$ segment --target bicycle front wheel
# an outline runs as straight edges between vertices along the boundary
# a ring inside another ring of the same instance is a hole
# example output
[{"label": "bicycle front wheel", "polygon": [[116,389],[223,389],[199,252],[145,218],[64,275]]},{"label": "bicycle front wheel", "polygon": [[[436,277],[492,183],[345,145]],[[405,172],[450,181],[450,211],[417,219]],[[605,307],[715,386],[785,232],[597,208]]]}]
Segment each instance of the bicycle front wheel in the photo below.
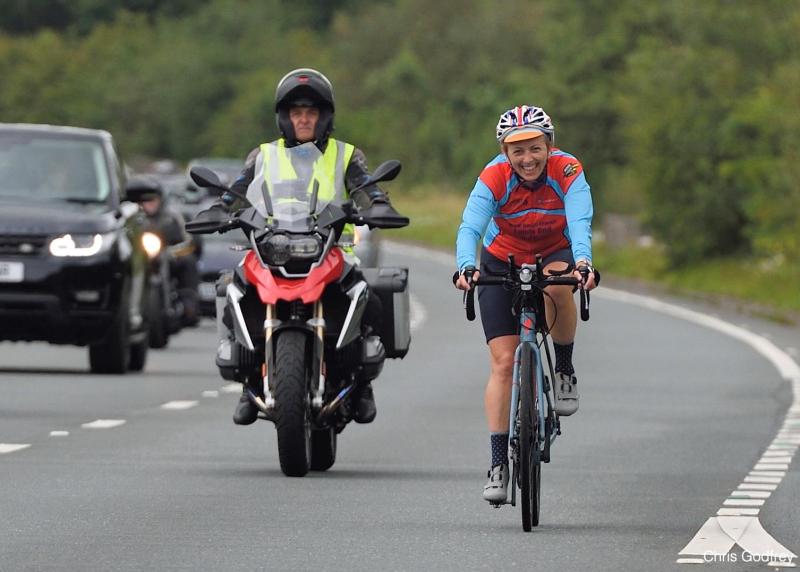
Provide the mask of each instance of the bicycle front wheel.
[{"label": "bicycle front wheel", "polygon": [[523,530],[529,532],[533,526],[538,526],[540,513],[541,465],[538,427],[539,421],[535,389],[537,365],[533,350],[526,346],[522,353],[520,367],[520,413],[519,417],[520,425],[519,437],[520,449],[520,470],[521,506]]}]

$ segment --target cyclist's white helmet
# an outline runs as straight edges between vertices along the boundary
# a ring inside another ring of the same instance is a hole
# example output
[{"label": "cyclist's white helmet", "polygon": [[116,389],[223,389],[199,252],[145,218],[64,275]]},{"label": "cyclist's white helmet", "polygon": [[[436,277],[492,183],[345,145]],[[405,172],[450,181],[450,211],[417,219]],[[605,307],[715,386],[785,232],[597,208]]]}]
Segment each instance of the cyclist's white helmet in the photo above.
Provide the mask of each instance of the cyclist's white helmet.
[{"label": "cyclist's white helmet", "polygon": [[501,114],[496,130],[497,139],[501,144],[531,139],[544,135],[548,137],[550,143],[554,144],[554,127],[550,118],[541,107],[522,105],[508,110]]}]

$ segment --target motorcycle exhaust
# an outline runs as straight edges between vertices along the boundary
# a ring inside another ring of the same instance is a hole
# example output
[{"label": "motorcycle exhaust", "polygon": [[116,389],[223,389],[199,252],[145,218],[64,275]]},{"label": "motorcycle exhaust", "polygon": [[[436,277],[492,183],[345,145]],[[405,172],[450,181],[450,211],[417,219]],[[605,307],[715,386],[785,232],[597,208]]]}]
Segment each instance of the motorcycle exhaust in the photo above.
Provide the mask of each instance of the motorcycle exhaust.
[{"label": "motorcycle exhaust", "polygon": [[343,388],[333,400],[322,408],[317,416],[316,422],[321,425],[325,425],[333,414],[337,411],[347,397],[356,387],[356,383],[354,382]]}]

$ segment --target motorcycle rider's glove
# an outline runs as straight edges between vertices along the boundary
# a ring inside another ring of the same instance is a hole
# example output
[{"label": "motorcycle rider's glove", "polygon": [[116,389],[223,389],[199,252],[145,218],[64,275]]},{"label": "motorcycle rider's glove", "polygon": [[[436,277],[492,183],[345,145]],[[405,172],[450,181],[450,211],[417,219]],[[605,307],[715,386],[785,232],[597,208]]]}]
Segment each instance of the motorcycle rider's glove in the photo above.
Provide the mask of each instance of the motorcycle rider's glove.
[{"label": "motorcycle rider's glove", "polygon": [[351,194],[351,198],[357,208],[358,214],[370,228],[401,228],[409,225],[409,218],[398,213],[390,203],[386,194],[375,185],[363,189],[359,189]]}]

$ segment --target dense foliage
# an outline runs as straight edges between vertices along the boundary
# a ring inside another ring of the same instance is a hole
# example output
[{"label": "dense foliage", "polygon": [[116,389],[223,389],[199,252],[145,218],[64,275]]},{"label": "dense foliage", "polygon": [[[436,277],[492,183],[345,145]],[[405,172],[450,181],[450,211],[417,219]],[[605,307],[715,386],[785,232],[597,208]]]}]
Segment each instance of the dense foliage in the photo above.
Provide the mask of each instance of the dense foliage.
[{"label": "dense foliage", "polygon": [[393,156],[405,162],[406,180],[469,188],[477,172],[497,151],[492,132],[499,112],[523,101],[544,106],[555,119],[558,145],[582,158],[594,190],[598,211],[637,214],[665,244],[673,264],[696,263],[708,257],[742,254],[796,258],[800,251],[800,4],[794,0],[735,1],[545,0],[455,0],[441,3],[419,0],[7,0],[0,17],[0,121],[48,122],[100,127],[113,131],[126,153],[183,158],[208,154],[242,156],[258,142],[276,136],[272,105],[275,81],[293,67],[315,66],[327,73],[336,87],[339,135],[363,147],[374,162]]}]

